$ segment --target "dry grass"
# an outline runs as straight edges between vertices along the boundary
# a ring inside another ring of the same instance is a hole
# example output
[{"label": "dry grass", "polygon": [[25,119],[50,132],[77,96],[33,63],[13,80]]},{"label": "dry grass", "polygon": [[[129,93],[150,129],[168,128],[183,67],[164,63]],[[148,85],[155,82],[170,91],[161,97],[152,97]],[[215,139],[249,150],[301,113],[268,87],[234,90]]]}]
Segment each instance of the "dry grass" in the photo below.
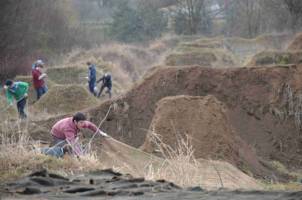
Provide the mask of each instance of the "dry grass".
[{"label": "dry grass", "polygon": [[278,119],[283,121],[289,119],[294,119],[295,123],[296,126],[299,131],[302,131],[302,94],[299,92],[295,92],[288,83],[284,83],[279,89],[277,92],[277,104],[276,106],[272,106],[271,111],[271,113],[277,117],[278,117]]},{"label": "dry grass", "polygon": [[200,167],[199,162],[195,159],[194,154],[194,150],[188,137],[180,137],[177,143],[177,147],[175,148],[163,143],[161,139],[156,133],[150,134],[152,143],[156,145],[158,150],[162,155],[164,159],[163,165],[160,168],[150,165],[146,167],[145,176],[148,179],[155,180],[162,179],[171,181],[183,187],[195,186],[196,185],[201,185],[200,181],[202,177],[200,177],[200,171],[199,173]]},{"label": "dry grass", "polygon": [[291,181],[287,183],[282,183],[273,181],[273,180],[269,182],[267,181],[262,181],[262,183],[264,190],[269,190],[293,191],[301,191],[302,189],[301,181],[302,179],[302,173],[298,171],[294,172],[287,169],[283,164],[278,161],[270,161],[269,163],[273,169],[283,174],[286,174],[292,177],[295,177],[296,180]]},{"label": "dry grass", "polygon": [[26,125],[17,124],[20,122],[15,122],[15,126],[19,127],[19,131],[12,132],[8,126],[6,131],[1,130],[0,145],[0,181],[4,181],[13,180],[32,172],[43,168],[48,170],[53,171],[62,175],[68,175],[85,172],[102,168],[102,165],[94,153],[95,152],[90,152],[84,156],[78,158],[67,156],[63,159],[59,159],[41,154],[40,151],[41,144],[37,141],[33,141],[28,135]]}]

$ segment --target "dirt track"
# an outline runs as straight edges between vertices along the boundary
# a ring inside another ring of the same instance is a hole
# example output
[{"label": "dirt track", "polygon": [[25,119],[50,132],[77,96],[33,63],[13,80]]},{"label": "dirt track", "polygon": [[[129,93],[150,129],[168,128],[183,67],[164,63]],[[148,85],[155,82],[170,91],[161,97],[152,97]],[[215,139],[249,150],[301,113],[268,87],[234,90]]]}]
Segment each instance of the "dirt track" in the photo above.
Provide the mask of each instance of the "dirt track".
[{"label": "dirt track", "polygon": [[34,172],[34,173],[24,178],[17,181],[2,185],[0,188],[0,195],[1,199],[29,199],[33,200],[44,199],[104,199],[123,200],[127,199],[136,200],[143,199],[152,200],[163,199],[167,200],[171,199],[190,199],[225,200],[229,199],[236,200],[253,200],[257,199],[276,200],[301,200],[302,192],[274,192],[252,191],[248,192],[240,191],[223,191],[207,192],[198,187],[183,189],[172,183],[161,180],[156,182],[148,181],[141,178],[134,178],[129,175],[124,175],[114,172],[111,170],[103,170],[72,178],[69,179],[58,175],[49,173],[45,170]]},{"label": "dirt track", "polygon": [[[290,87],[293,94],[293,103],[295,104],[297,97],[300,93],[302,84],[301,80],[302,74],[302,65],[294,65],[292,66],[284,66],[230,69],[216,69],[204,68],[199,66],[179,67],[163,67],[155,71],[144,79],[144,81],[137,85],[123,97],[115,100],[106,102],[100,106],[87,110],[91,119],[96,123],[104,118],[111,104],[114,108],[110,113],[104,126],[105,131],[113,134],[111,135],[117,139],[133,146],[138,147],[143,144],[154,115],[156,107],[156,103],[164,97],[180,95],[201,96],[212,95],[226,106],[226,114],[235,131],[241,138],[245,142],[256,150],[256,155],[265,160],[276,160],[289,167],[301,167],[302,159],[301,154],[302,148],[301,144],[302,138],[296,125],[294,115],[289,115],[289,103],[286,98],[288,94],[286,90]],[[263,173],[261,176],[272,175]]]}]

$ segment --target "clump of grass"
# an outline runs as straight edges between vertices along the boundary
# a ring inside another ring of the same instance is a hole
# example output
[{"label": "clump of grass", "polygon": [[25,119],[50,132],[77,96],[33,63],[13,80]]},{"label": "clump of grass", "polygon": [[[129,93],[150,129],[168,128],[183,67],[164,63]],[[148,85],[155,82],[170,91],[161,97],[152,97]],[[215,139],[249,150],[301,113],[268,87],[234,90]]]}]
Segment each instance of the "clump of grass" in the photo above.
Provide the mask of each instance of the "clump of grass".
[{"label": "clump of grass", "polygon": [[154,133],[149,135],[152,142],[156,147],[161,154],[164,160],[161,166],[155,166],[151,164],[145,167],[144,176],[148,179],[155,180],[162,179],[171,181],[183,187],[187,187],[195,185],[201,185],[200,168],[200,164],[194,156],[194,150],[190,140],[188,136],[180,137],[177,142],[177,146],[174,148],[164,143],[158,135]]}]

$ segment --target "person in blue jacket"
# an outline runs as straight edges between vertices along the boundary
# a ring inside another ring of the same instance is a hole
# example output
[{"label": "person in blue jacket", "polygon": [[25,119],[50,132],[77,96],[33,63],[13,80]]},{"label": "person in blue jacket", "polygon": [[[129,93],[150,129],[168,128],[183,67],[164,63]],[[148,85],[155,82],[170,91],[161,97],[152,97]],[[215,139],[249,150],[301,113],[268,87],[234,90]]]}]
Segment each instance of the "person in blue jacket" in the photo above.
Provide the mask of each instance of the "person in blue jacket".
[{"label": "person in blue jacket", "polygon": [[87,62],[88,70],[89,68],[88,79],[89,90],[95,97],[96,95],[96,94],[94,90],[96,82],[96,70],[95,65],[90,62]]}]

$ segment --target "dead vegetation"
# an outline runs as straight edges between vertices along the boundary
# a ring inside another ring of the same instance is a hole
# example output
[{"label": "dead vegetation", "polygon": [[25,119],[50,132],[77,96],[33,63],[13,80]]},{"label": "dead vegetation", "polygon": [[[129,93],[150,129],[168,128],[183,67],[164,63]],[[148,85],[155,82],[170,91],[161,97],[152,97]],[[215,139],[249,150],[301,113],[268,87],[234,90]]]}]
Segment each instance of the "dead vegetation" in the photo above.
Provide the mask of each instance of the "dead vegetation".
[{"label": "dead vegetation", "polygon": [[298,91],[294,91],[290,85],[290,84],[286,83],[285,82],[277,92],[277,102],[272,105],[271,111],[276,117],[282,121],[291,120],[292,118],[295,122],[296,128],[300,131],[302,131],[302,93]]},{"label": "dead vegetation", "polygon": [[78,173],[85,172],[102,168],[100,161],[96,158],[93,152],[91,152],[84,157],[77,159],[77,158],[68,156],[63,159],[59,159],[47,156],[40,153],[41,144],[37,141],[33,140],[30,138],[26,128],[20,128],[18,132],[9,130],[7,127],[8,132],[1,131],[0,144],[0,181],[6,181],[16,179],[21,177],[33,171],[43,169],[47,169],[63,175],[68,175]]}]

